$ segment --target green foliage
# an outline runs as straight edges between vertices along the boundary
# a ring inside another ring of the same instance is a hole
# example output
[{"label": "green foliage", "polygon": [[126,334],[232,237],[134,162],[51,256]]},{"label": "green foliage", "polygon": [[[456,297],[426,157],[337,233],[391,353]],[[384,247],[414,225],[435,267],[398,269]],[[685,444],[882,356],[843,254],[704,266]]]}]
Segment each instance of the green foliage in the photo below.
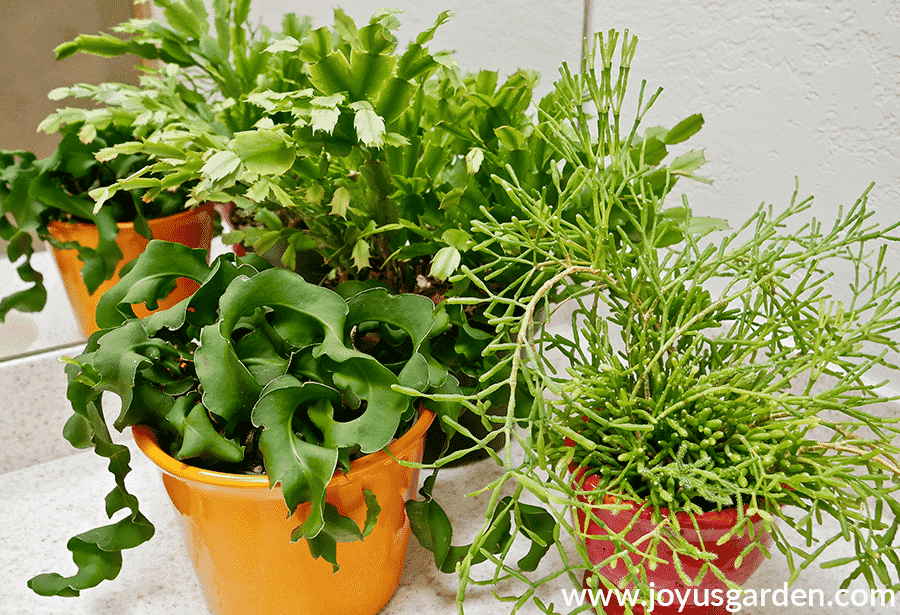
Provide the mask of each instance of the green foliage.
[{"label": "green foliage", "polygon": [[[572,524],[573,507],[604,528],[596,500],[607,493],[652,509],[659,528],[647,541],[643,564],[651,565],[662,543],[673,550],[676,567],[681,557],[706,557],[678,533],[701,512],[736,506],[739,519],[731,534],[746,532],[755,513],[763,519],[745,553],[760,546],[761,528],[771,533],[791,572],[791,582],[831,544],[842,539],[853,542],[855,557],[821,563],[828,567],[850,565],[844,587],[854,578],[896,590],[900,564],[894,517],[900,512],[900,418],[887,416],[882,405],[898,400],[872,377],[876,370],[898,369],[900,317],[900,274],[892,270],[887,243],[898,241],[897,223],[882,227],[872,222],[865,195],[827,226],[806,216],[811,202],[794,197],[782,213],[762,206],[741,228],[716,242],[702,236],[720,224],[692,218],[688,207],[664,209],[659,185],[693,164],[687,155],[660,176],[641,162],[700,125],[693,117],[668,132],[648,131],[637,151],[632,136],[620,138],[616,101],[622,98],[627,62],[612,74],[618,35],[598,39],[599,70],[562,78],[556,92],[576,91],[584,83],[601,121],[589,131],[585,120],[555,131],[574,168],[567,179],[555,174],[552,190],[530,193],[519,180],[494,180],[527,214],[510,222],[485,214],[471,226],[506,248],[502,253],[485,241],[477,247],[490,257],[482,268],[462,271],[465,281],[482,292],[449,300],[451,306],[480,306],[495,328],[484,350],[505,367],[506,408],[514,408],[522,385],[535,399],[527,415],[492,416],[486,389],[461,400],[466,408],[498,426],[508,445],[502,455],[492,454],[504,473],[485,487],[491,496],[484,525],[468,547],[451,547],[451,525],[427,490],[424,501],[409,504],[415,532],[443,569],[458,571],[460,612],[466,590],[486,552],[497,570],[490,577],[519,580],[508,598],[513,613],[533,600],[546,612],[556,612],[535,597],[537,587],[565,575],[580,586],[582,571],[600,569],[587,558],[584,529]],[[570,535],[580,557],[571,559],[562,540],[555,540],[562,564],[539,577],[527,575],[532,562],[506,562],[507,549],[494,550],[494,537],[534,539],[535,530],[523,516],[503,514],[527,498],[538,498],[557,533]],[[603,563],[625,566],[627,584],[649,592],[645,570],[630,559],[636,548],[617,533],[591,537],[610,542],[612,556]],[[527,276],[500,290],[486,284],[493,272],[526,261],[544,283],[536,290]],[[575,307],[564,334],[545,325],[554,298],[565,298]],[[581,470],[598,477],[599,487],[588,492],[572,477]],[[822,516],[837,520],[839,531],[821,537]],[[574,216],[568,215],[587,193],[592,207]],[[622,58],[629,58],[635,41],[626,36],[621,39]],[[724,578],[714,561],[700,572]],[[835,272],[842,272],[847,287],[835,287]],[[689,586],[700,582],[681,573],[680,581]],[[493,433],[472,448],[483,448]]]},{"label": "green foliage", "polygon": [[[426,392],[456,390],[453,378],[430,357],[428,342],[436,325],[432,303],[423,297],[391,294],[379,287],[341,294],[306,282],[297,273],[272,268],[256,255],[239,258],[226,254],[207,266],[205,252],[154,240],[125,277],[103,297],[97,318],[105,328],[91,337],[85,352],[67,365],[70,399],[76,414],[66,429],[72,443],[118,460],[110,465],[118,486],[110,498],[109,515],[127,505],[133,514],[113,526],[85,533],[69,543],[80,572],[66,579],[55,574],[37,576],[30,585],[41,594],[73,595],[119,573],[122,551],[151,538],[152,526],[138,511],[136,499],[124,490],[124,478],[128,471],[128,450],[112,443],[101,406],[104,390],[121,397],[121,412],[112,425],[118,430],[138,424],[153,427],[163,447],[175,458],[226,472],[238,469],[253,449],[260,455],[272,487],[280,485],[290,513],[305,501],[311,504],[310,516],[294,531],[294,539],[307,538],[313,555],[325,557],[337,570],[334,543],[362,538],[370,532],[379,508],[373,496],[367,496],[369,519],[362,530],[325,503],[325,487],[336,470],[347,471],[353,455],[377,452],[406,430],[418,417],[412,402]],[[201,284],[196,293],[173,307],[136,320],[131,304],[154,304],[171,290],[174,280],[183,276]],[[436,404],[437,413],[455,421],[458,405]]]},{"label": "green foliage", "polygon": [[[397,293],[417,293],[439,303],[448,297],[489,292],[512,286],[534,293],[547,278],[501,237],[493,237],[472,223],[484,218],[513,225],[529,216],[519,197],[504,187],[513,183],[530,197],[559,201],[561,185],[578,186],[578,199],[570,199],[564,218],[571,222],[592,216],[596,204],[582,177],[584,159],[601,143],[581,105],[596,81],[572,76],[541,102],[532,97],[539,78],[533,71],[519,71],[504,80],[490,70],[462,76],[449,53],[428,47],[435,33],[450,17],[446,12],[402,50],[397,43],[398,18],[392,11],[378,11],[360,26],[338,8],[332,26],[313,29],[287,16],[280,33],[250,29],[244,12],[225,1],[215,5],[216,21],[241,34],[230,41],[254,41],[222,55],[245,88],[230,88],[208,51],[223,47],[224,26],[213,33],[201,22],[198,48],[193,26],[136,22],[123,29],[156,49],[143,55],[171,62],[159,75],[144,77],[142,92],[117,91],[121,107],[137,117],[151,109],[172,119],[163,130],[144,134],[133,143],[103,152],[111,158],[139,150],[155,161],[139,173],[92,192],[99,208],[120,190],[142,188],[148,196],[188,181],[194,182],[188,203],[233,202],[238,229],[225,237],[263,253],[276,246],[282,264],[330,287],[349,280],[376,280]],[[501,382],[509,370],[484,352],[491,335],[490,318],[479,311],[444,307],[450,327],[433,344],[434,356],[452,371],[467,392]],[[693,173],[704,161],[702,152],[691,151],[665,163],[668,154],[701,129],[703,118],[693,114],[670,130],[660,127],[616,137],[640,174],[651,178],[660,201],[680,177],[699,179]],[[680,207],[661,213],[671,229],[660,241],[671,243],[680,240],[686,218]],[[624,192],[604,226],[626,226],[635,206]],[[598,110],[597,127],[620,111],[623,82]],[[461,273],[484,270],[498,257],[510,257],[484,277],[485,291],[471,284]],[[251,45],[266,59],[256,73],[242,75],[243,58]],[[194,91],[210,90],[207,99],[188,98],[178,82],[190,77]],[[635,178],[608,174],[608,193],[619,191]],[[160,40],[184,50],[178,63],[165,58]],[[518,393],[517,413],[527,413],[529,393],[523,385]],[[493,387],[492,403],[500,408],[508,394],[503,387]],[[165,2],[166,12],[183,12],[182,0]],[[82,95],[105,99],[101,90],[81,90]],[[304,270],[299,263],[321,263],[319,269]],[[495,376],[483,386],[478,381],[484,372]]]},{"label": "green foliage", "polygon": [[[31,267],[32,239],[30,232],[62,249],[76,249],[84,265],[82,275],[90,293],[111,276],[123,256],[115,242],[118,231],[116,222],[134,222],[138,230],[149,236],[147,218],[158,218],[178,212],[183,208],[185,190],[162,193],[144,203],[142,190],[122,191],[109,200],[108,207],[96,212],[89,191],[112,183],[131,174],[145,166],[149,159],[143,154],[126,155],[110,161],[96,159],[98,151],[133,139],[131,128],[109,119],[105,123],[89,124],[82,120],[60,126],[61,140],[54,153],[41,161],[31,153],[20,151],[0,151],[0,237],[11,242],[6,251],[11,263],[25,257],[18,269],[20,279],[33,284],[31,288],[4,298],[0,304],[0,321],[12,309],[23,311],[41,311],[47,298],[42,276]],[[58,242],[50,236],[46,225],[52,220],[88,222],[98,226],[100,237],[97,247],[83,246],[75,242]]]}]

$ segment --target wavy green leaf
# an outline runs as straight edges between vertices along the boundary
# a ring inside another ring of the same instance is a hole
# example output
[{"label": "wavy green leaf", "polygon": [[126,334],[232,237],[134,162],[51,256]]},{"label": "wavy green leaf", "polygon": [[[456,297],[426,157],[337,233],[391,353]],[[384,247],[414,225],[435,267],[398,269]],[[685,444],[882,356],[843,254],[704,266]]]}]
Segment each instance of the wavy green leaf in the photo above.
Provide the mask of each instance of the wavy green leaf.
[{"label": "wavy green leaf", "polygon": [[218,462],[237,463],[243,460],[244,454],[244,447],[239,445],[235,440],[223,437],[216,429],[212,422],[204,405],[197,402],[189,412],[182,425],[183,437],[180,448],[173,456],[177,459],[199,458],[206,463],[210,464]]},{"label": "wavy green leaf", "polygon": [[204,281],[212,271],[207,263],[207,251],[203,249],[193,249],[178,243],[151,240],[144,251],[147,256],[139,258],[129,272],[121,278],[120,282],[107,291],[99,300],[96,312],[96,320],[99,328],[108,328],[121,324],[134,315],[131,305],[143,302],[150,310],[157,309],[158,301],[165,298],[174,288],[177,278],[188,278],[199,283]]},{"label": "wavy green leaf", "polygon": [[252,415],[253,424],[264,429],[259,441],[271,487],[280,484],[289,510],[292,514],[300,503],[310,502],[311,507],[310,514],[300,527],[302,535],[308,538],[316,536],[324,525],[325,487],[334,473],[338,458],[338,451],[334,448],[329,448],[305,441],[294,433],[295,413],[303,412],[304,404],[319,404],[342,403],[339,392],[320,383],[310,382],[303,383],[289,374],[275,379],[267,385],[260,396]]},{"label": "wavy green leaf", "polygon": [[203,391],[203,405],[211,412],[225,421],[224,432],[226,436],[231,436],[237,426],[249,419],[252,409],[258,398],[262,388],[247,368],[236,355],[230,337],[230,332],[221,321],[205,326],[200,333],[200,344],[194,354],[194,364],[197,376]]},{"label": "wavy green leaf", "polygon": [[[324,524],[321,530],[316,536],[307,538],[307,542],[311,555],[315,558],[321,557],[333,565],[333,573],[337,573],[340,568],[336,560],[337,542],[352,542],[361,540],[370,533],[374,526],[380,510],[373,492],[368,489],[364,489],[364,496],[367,509],[367,515],[364,527],[361,531],[353,519],[343,516],[336,507],[329,503],[325,503],[324,518]],[[302,536],[298,529],[292,536],[293,541],[299,540]]]}]

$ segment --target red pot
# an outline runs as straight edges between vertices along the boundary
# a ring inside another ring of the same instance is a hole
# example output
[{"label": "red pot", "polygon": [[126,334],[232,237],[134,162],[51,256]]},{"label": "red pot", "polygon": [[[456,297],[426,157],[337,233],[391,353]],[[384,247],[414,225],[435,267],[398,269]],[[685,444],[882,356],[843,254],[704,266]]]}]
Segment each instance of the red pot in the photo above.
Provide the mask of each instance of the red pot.
[{"label": "red pot", "polygon": [[[654,588],[652,612],[661,615],[723,615],[727,613],[728,587],[710,572],[706,573],[698,586],[689,586],[682,582],[672,562],[672,552],[665,544],[659,543],[656,554],[667,562],[658,564],[654,570],[647,569],[647,580]],[[721,545],[717,544],[719,539],[730,531],[737,522],[737,508],[703,513],[695,516],[699,532],[694,529],[689,513],[675,513],[681,528],[681,533],[691,544],[716,555],[715,564],[729,580],[739,585],[745,582],[759,567],[765,556],[758,547],[744,557],[739,568],[735,568],[735,560],[752,541],[748,533],[734,536]],[[629,509],[618,511],[598,510],[594,513],[609,529],[603,528],[592,519],[585,529],[585,513],[579,509],[575,510],[578,527],[584,529],[586,535],[604,535],[608,532],[621,533],[639,515],[634,525],[625,535],[627,541],[634,545],[657,526],[651,521],[652,509],[645,509],[638,515],[639,506],[633,502],[623,502],[630,505]],[[587,539],[585,546],[590,560],[595,566],[613,554],[614,546],[609,540]],[[682,569],[689,578],[696,579],[704,562],[700,560],[682,556],[680,560]],[[620,562],[615,568],[608,565],[598,571],[617,586],[626,573],[624,563]],[[603,609],[607,615],[616,615],[626,612],[614,596]],[[592,475],[585,479],[580,491],[597,490],[598,478]],[[764,531],[760,541],[767,549],[772,543],[772,536]],[[623,503],[616,496],[604,495],[603,504]],[[634,614],[642,614],[646,611],[639,601],[634,608]],[[762,520],[757,514],[750,517],[756,529]],[[588,495],[578,495],[579,500],[587,503],[595,499]],[[639,554],[632,553],[630,557],[635,564],[641,561]],[[639,596],[645,602],[650,610],[650,596]],[[669,513],[662,509],[663,516]]]}]

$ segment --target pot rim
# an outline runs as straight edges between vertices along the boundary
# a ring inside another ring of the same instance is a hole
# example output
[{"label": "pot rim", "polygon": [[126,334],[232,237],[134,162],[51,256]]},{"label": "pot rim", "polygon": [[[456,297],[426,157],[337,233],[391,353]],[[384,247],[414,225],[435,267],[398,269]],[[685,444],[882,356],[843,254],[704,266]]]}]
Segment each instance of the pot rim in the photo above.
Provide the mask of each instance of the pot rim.
[{"label": "pot rim", "polygon": [[[189,465],[170,456],[160,447],[152,430],[147,425],[133,425],[132,430],[136,444],[145,455],[164,472],[178,478],[195,482],[210,486],[220,486],[256,489],[261,488],[270,489],[269,479],[267,475],[247,475],[227,473],[204,469]],[[372,471],[379,465],[388,465],[394,462],[394,457],[399,456],[402,450],[411,447],[417,439],[423,438],[434,417],[434,412],[425,408],[420,408],[418,419],[406,433],[383,449],[354,460],[349,471],[345,475],[337,469],[328,484],[329,488],[351,482],[356,477]]]},{"label": "pot rim", "polygon": [[[152,226],[155,223],[160,223],[164,221],[177,221],[182,217],[186,217],[200,211],[213,211],[214,203],[208,202],[201,205],[166,216],[155,218],[148,218],[147,223]],[[95,224],[89,222],[75,221],[51,220],[47,222],[47,229],[51,231],[53,227],[60,229],[85,227],[96,228]],[[119,230],[134,230],[134,222],[117,222],[116,224]]]},{"label": "pot rim", "polygon": [[[700,527],[708,529],[717,528],[731,528],[737,523],[738,519],[737,507],[732,506],[719,510],[707,511],[693,515]],[[643,504],[616,494],[605,493],[596,495],[602,498],[602,504],[623,505],[629,505],[629,509],[617,511],[596,511],[596,514],[627,514],[634,515]],[[588,493],[577,493],[577,497],[586,502],[590,492],[598,490],[599,478],[593,474],[580,480],[587,468],[582,468],[573,479],[572,486],[579,492]],[[683,527],[691,527],[691,513],[681,511],[674,514]],[[642,520],[650,521],[655,507],[649,504],[641,510],[639,515]],[[754,513],[749,519],[755,524],[763,520],[760,515]],[[660,507],[659,511],[662,516],[667,517],[670,510],[666,507]],[[749,503],[744,505],[745,512],[749,507]]]}]

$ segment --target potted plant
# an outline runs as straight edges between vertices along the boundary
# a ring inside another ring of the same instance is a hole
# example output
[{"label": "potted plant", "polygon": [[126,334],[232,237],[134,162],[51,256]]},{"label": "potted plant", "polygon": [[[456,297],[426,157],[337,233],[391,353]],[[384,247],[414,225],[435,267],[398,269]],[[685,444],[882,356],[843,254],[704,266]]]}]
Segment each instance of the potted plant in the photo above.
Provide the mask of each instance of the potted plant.
[{"label": "potted plant", "polygon": [[[136,18],[114,29],[127,39],[108,34],[81,35],[55,49],[59,61],[81,52],[107,57],[132,53],[157,68],[145,67],[140,87],[117,83],[82,84],[54,89],[49,95],[52,99],[90,98],[97,108],[62,108],[45,119],[38,129],[63,136],[55,154],[39,162],[30,152],[2,151],[0,159],[0,237],[12,242],[7,252],[12,262],[25,258],[18,268],[21,279],[34,285],[0,301],[0,319],[11,309],[39,311],[47,299],[41,275],[31,267],[31,232],[51,242],[79,322],[86,335],[97,329],[92,317],[99,297],[117,281],[118,268],[135,258],[151,237],[208,248],[213,231],[210,205],[187,200],[192,181],[189,177],[168,178],[164,184],[146,174],[151,157],[180,157],[180,151],[153,140],[159,130],[179,131],[188,123],[212,118],[209,101],[239,98],[263,83],[273,85],[281,78],[260,59],[272,35],[266,28],[251,28],[247,20],[248,2],[216,2],[213,17],[216,36],[211,36],[204,3],[158,1],[167,22]],[[233,131],[249,129],[257,119],[252,106],[237,103],[214,119],[220,127]],[[284,20],[285,34],[300,36],[310,26],[290,13]],[[104,196],[103,189],[129,177],[134,187],[112,196]],[[179,290],[168,299],[171,305],[190,293],[195,287],[178,282]],[[179,217],[164,222],[171,214]]]},{"label": "potted plant", "polygon": [[[24,257],[18,268],[20,279],[34,285],[0,300],[0,319],[10,310],[40,311],[47,300],[42,276],[31,267],[32,233],[51,243],[68,294],[81,329],[87,335],[97,330],[92,316],[99,297],[118,280],[118,273],[124,264],[134,259],[152,237],[185,243],[191,247],[208,249],[214,233],[212,207],[185,208],[186,186],[172,192],[164,191],[146,200],[136,191],[120,193],[101,210],[96,210],[89,191],[129,175],[147,164],[148,158],[141,154],[123,156],[115,160],[98,160],[96,155],[103,148],[134,139],[133,116],[127,119],[120,114],[113,120],[111,113],[71,110],[82,116],[56,128],[62,133],[56,152],[40,161],[29,151],[0,151],[0,236],[9,241],[7,255],[12,263]],[[180,282],[177,291],[170,300],[172,304],[187,295],[195,288]],[[85,124],[84,117],[106,115],[106,121]]]},{"label": "potted plant", "polygon": [[[307,283],[293,271],[272,268],[258,256],[223,255],[207,266],[203,251],[154,240],[119,284],[104,296],[97,314],[103,330],[92,336],[84,353],[68,362],[69,394],[75,412],[64,433],[75,447],[90,447],[109,460],[117,485],[107,499],[109,515],[126,508],[131,513],[119,522],[78,535],[67,544],[80,570],[68,579],[51,573],[33,578],[28,585],[40,594],[70,596],[118,575],[124,550],[146,542],[155,532],[122,482],[129,469],[129,448],[112,442],[102,406],[102,391],[113,391],[122,398],[122,412],[112,424],[118,431],[132,426],[138,446],[162,469],[165,488],[183,517],[188,546],[212,610],[217,613],[284,612],[320,612],[377,613],[397,588],[410,529],[404,511],[405,496],[417,482],[417,471],[397,462],[420,460],[426,431],[433,414],[402,391],[442,391],[449,375],[429,357],[428,338],[438,333],[432,303],[422,296],[392,294],[380,286],[344,295]],[[133,316],[132,303],[159,301],[177,276],[197,281],[199,290],[174,306],[138,320]],[[449,412],[447,405],[435,405],[437,413]]]},{"label": "potted plant", "polygon": [[[343,282],[377,280],[395,291],[429,295],[454,325],[432,345],[435,357],[452,369],[464,390],[475,390],[483,373],[492,373],[497,383],[506,376],[494,357],[483,355],[492,329],[478,309],[443,303],[445,298],[481,291],[464,277],[449,278],[464,269],[483,271],[504,249],[503,243],[472,228],[471,220],[487,216],[504,223],[523,218],[527,213],[493,179],[520,180],[528,189],[554,192],[558,176],[567,182],[578,165],[560,165],[560,153],[549,147],[538,125],[550,126],[559,121],[559,93],[537,102],[532,95],[539,76],[520,70],[504,81],[490,70],[462,76],[449,53],[431,51],[427,45],[449,16],[446,12],[402,50],[394,32],[399,23],[394,11],[381,10],[361,27],[337,8],[333,27],[287,30],[273,35],[263,54],[279,79],[266,81],[247,94],[227,97],[212,108],[214,121],[201,119],[158,134],[140,144],[127,144],[122,151],[140,150],[151,156],[159,143],[183,152],[177,156],[158,156],[147,172],[157,174],[157,185],[192,179],[191,202],[233,202],[232,220],[238,230],[225,236],[226,241],[240,242],[260,253],[275,253],[274,262],[298,270],[310,281],[332,287]],[[671,189],[677,176],[689,176],[703,161],[699,151],[666,165],[667,148],[691,137],[702,126],[702,118],[694,114],[668,132],[665,140],[648,133],[652,147],[644,149],[645,164],[670,182],[657,182],[661,194]],[[532,292],[546,281],[528,262],[511,261],[483,281],[496,291],[527,277]],[[123,179],[98,194],[100,201],[123,189],[148,186],[154,180],[139,176]],[[237,129],[226,122],[237,107],[254,122]],[[586,191],[566,215],[572,220],[592,204]],[[517,396],[520,416],[528,412],[528,391],[523,388]],[[672,231],[665,241],[677,239],[683,216],[669,219]],[[497,386],[491,390],[498,409],[509,395]],[[466,430],[485,430],[480,419],[468,422]],[[158,26],[145,27],[148,44]],[[534,104],[541,110],[539,119],[531,110]],[[617,213],[617,225],[627,222]]]},{"label": "potted plant", "polygon": [[[485,488],[491,493],[484,525],[468,547],[451,546],[452,526],[432,495],[434,476],[425,481],[422,500],[407,504],[414,531],[442,570],[460,574],[460,612],[468,585],[508,579],[512,613],[533,601],[544,612],[556,612],[538,592],[563,579],[590,592],[565,605],[579,612],[602,603],[604,612],[725,613],[744,605],[739,585],[775,547],[786,558],[792,583],[814,561],[825,567],[850,566],[842,588],[858,577],[871,587],[896,591],[900,549],[894,519],[900,512],[900,419],[886,404],[897,399],[882,381],[898,367],[896,332],[900,323],[900,277],[888,255],[900,223],[883,226],[872,222],[866,194],[827,225],[806,216],[812,200],[794,197],[782,212],[763,206],[736,230],[715,241],[704,235],[714,227],[682,210],[688,230],[677,244],[669,244],[659,189],[632,152],[635,131],[617,117],[636,40],[614,33],[598,39],[596,73],[590,56],[581,76],[564,75],[556,90],[569,93],[570,110],[560,128],[547,135],[582,171],[560,187],[558,201],[509,181],[498,181],[531,214],[515,224],[476,219],[472,226],[507,243],[517,259],[531,259],[548,280],[535,294],[516,287],[493,293],[484,307],[498,331],[488,350],[501,352],[510,369],[508,392],[524,381],[536,395],[528,417],[502,416],[501,431],[510,446],[496,458],[504,474]],[[575,305],[564,327],[553,329],[534,315],[554,292]],[[585,186],[594,200],[593,216],[568,222],[566,212]],[[844,539],[853,545],[850,557],[824,555],[825,549]],[[490,421],[478,397],[455,398]],[[496,567],[486,580],[478,578],[476,564],[489,559]],[[539,561],[553,545],[560,558],[538,570]],[[617,228],[609,223],[618,207],[629,222]],[[836,521],[837,533],[824,533],[822,517]],[[597,111],[594,123],[585,116],[584,99]],[[514,544],[519,535],[531,545],[527,553]],[[512,256],[498,255],[493,265],[500,268]],[[485,304],[481,296],[452,301]],[[464,272],[473,285],[480,281],[475,272]],[[613,71],[619,48],[622,65]],[[648,109],[639,103],[639,120]]]}]

